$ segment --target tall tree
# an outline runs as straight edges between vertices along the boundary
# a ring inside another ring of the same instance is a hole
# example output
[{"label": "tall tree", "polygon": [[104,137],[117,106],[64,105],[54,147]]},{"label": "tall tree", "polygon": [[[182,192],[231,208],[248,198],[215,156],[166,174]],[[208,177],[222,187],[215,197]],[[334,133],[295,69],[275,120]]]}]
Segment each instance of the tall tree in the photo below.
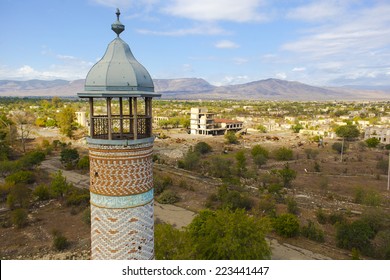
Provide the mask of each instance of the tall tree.
[{"label": "tall tree", "polygon": [[12,119],[17,129],[17,135],[20,140],[23,152],[26,152],[26,144],[27,140],[30,136],[33,129],[33,125],[35,122],[35,118],[33,114],[29,112],[17,111],[19,112],[14,113],[12,117]]},{"label": "tall tree", "polygon": [[234,211],[227,209],[222,209],[214,212],[209,210],[201,211],[189,226],[188,231],[193,243],[195,253],[198,259],[217,260],[219,259],[224,260],[253,259],[257,260],[264,259],[269,259],[271,255],[270,247],[265,239],[265,235],[269,228],[268,220],[248,216],[243,209],[238,209]]},{"label": "tall tree", "polygon": [[337,136],[345,138],[348,140],[350,140],[354,138],[357,138],[360,134],[360,132],[358,128],[354,125],[343,125],[336,128],[335,131],[337,135]]},{"label": "tall tree", "polygon": [[60,129],[60,132],[64,135],[71,138],[73,135],[73,130],[75,129],[75,125],[74,121],[75,117],[75,113],[74,109],[70,107],[67,107],[62,109],[60,113],[58,113],[57,118],[57,122]]}]

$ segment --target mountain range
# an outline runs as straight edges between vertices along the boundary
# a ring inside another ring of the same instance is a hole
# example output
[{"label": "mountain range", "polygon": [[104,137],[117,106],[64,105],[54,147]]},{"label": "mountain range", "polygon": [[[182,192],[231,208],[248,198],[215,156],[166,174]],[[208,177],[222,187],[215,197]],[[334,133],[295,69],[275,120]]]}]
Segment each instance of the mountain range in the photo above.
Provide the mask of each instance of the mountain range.
[{"label": "mountain range", "polygon": [[[320,87],[304,84],[299,82],[274,79],[261,80],[243,84],[220,86],[215,86],[200,78],[182,78],[180,79],[154,79],[155,91],[161,93],[163,99],[212,99],[217,100],[221,99],[252,100],[289,100],[293,101],[318,100],[372,100],[389,99],[390,95],[390,87],[363,87],[359,88],[350,86],[340,87]],[[17,97],[35,96],[52,97],[50,96],[76,97],[77,92],[83,91],[84,84],[85,80],[65,81],[67,80],[29,80],[25,81],[7,80],[0,80],[0,96],[19,96]]]}]

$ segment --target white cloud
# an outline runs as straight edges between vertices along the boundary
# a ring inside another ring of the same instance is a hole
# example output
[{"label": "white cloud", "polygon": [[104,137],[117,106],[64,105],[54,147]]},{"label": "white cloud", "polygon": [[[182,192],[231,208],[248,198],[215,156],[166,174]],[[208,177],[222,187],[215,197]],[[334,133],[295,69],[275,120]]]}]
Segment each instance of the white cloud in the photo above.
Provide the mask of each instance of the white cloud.
[{"label": "white cloud", "polygon": [[215,35],[228,34],[228,32],[221,28],[216,26],[206,25],[197,25],[197,26],[186,28],[177,29],[165,31],[160,31],[144,29],[137,29],[136,32],[147,35],[151,35],[172,36],[176,36],[197,35]]},{"label": "white cloud", "polygon": [[275,74],[275,77],[279,79],[286,79],[287,77],[286,73],[282,72]]},{"label": "white cloud", "polygon": [[[289,60],[297,61],[301,64],[306,65],[311,68],[311,76],[318,81],[325,78],[329,81],[337,81],[338,84],[343,84],[342,79],[346,81],[361,79],[362,82],[367,82],[367,79],[377,79],[385,77],[386,66],[390,56],[390,51],[389,47],[390,43],[390,16],[390,5],[379,1],[377,5],[355,8],[350,10],[346,10],[325,23],[321,22],[307,30],[302,30],[304,35],[296,40],[286,43],[281,47],[282,51],[287,51],[295,53]],[[374,73],[363,69],[376,69],[379,73]]]},{"label": "white cloud", "polygon": [[24,65],[18,68],[13,68],[4,65],[0,66],[0,79],[14,79],[19,80],[40,79],[45,80],[60,79],[71,80],[80,79],[84,79],[90,69],[94,63],[86,61],[70,55],[53,55],[58,59],[57,63],[51,65],[44,70],[37,69],[35,66],[28,65]]},{"label": "white cloud", "polygon": [[249,60],[245,58],[237,57],[238,58],[233,58],[233,62],[238,65],[242,65],[248,63],[249,61]]},{"label": "white cloud", "polygon": [[306,71],[306,67],[295,67],[291,70],[294,72],[302,72]]},{"label": "white cloud", "polygon": [[241,84],[249,82],[249,77],[245,75],[229,76],[231,75],[223,77],[220,81],[215,81],[210,83],[216,86],[223,86],[228,85]]},{"label": "white cloud", "polygon": [[175,16],[201,21],[219,21],[223,20],[227,21],[242,22],[265,20],[267,17],[263,14],[259,12],[259,7],[263,4],[264,0],[243,0],[239,1],[233,0],[199,0],[195,1],[183,0],[171,0],[162,10],[166,13]]},{"label": "white cloud", "polygon": [[216,48],[227,49],[233,49],[241,47],[236,43],[229,40],[223,40],[218,42],[214,45]]},{"label": "white cloud", "polygon": [[301,20],[306,21],[319,21],[327,19],[331,19],[338,16],[342,15],[346,8],[349,1],[343,0],[323,0],[321,1],[314,1],[311,3],[295,8],[288,12],[287,17],[293,19]]}]

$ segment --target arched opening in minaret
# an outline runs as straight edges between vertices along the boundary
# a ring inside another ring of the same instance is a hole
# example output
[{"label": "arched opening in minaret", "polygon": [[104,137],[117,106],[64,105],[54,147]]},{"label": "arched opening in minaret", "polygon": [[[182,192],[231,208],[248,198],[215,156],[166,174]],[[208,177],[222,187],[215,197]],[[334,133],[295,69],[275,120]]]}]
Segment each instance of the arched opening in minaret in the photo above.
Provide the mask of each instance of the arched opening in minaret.
[{"label": "arched opening in minaret", "polygon": [[89,114],[90,118],[90,137],[95,139],[118,140],[133,140],[151,137],[152,135],[152,97],[105,97],[104,99],[103,106],[98,106],[94,103],[98,103],[93,97],[89,97],[89,102],[90,110]]}]

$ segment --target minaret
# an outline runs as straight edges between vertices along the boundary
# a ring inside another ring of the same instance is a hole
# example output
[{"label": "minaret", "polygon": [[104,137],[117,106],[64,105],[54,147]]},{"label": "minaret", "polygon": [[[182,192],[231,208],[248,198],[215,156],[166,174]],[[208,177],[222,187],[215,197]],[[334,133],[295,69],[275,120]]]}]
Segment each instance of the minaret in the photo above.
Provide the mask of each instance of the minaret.
[{"label": "minaret", "polygon": [[[90,131],[87,140],[89,150],[90,166],[91,226],[91,259],[154,259],[154,213],[152,155],[154,138],[152,134],[152,98],[162,96],[154,92],[153,82],[148,72],[134,57],[127,43],[122,40],[119,35],[125,28],[119,19],[120,13],[117,8],[117,19],[111,26],[117,36],[108,46],[103,58],[92,67],[86,78],[84,91],[78,94],[79,98],[89,98],[89,109]],[[97,101],[105,104],[104,111],[96,106]]]}]

